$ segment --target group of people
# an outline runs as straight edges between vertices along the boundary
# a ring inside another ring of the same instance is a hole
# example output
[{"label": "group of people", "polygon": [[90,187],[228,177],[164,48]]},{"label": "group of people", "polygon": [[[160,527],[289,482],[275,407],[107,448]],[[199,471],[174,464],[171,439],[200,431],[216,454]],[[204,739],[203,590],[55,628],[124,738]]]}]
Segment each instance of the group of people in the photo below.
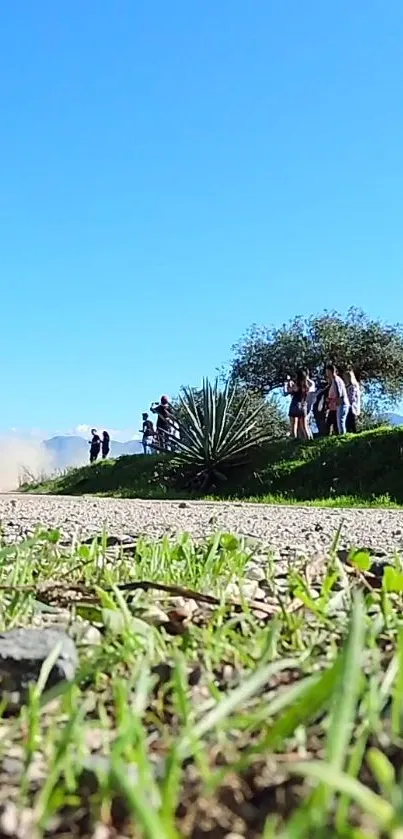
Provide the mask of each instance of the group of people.
[{"label": "group of people", "polygon": [[[284,394],[291,397],[289,412],[291,437],[306,439],[313,439],[313,421],[315,421],[319,435],[357,433],[357,420],[361,412],[361,394],[360,387],[353,370],[347,370],[341,376],[335,365],[330,363],[325,368],[326,380],[317,386],[306,370],[298,370],[294,379],[288,376],[284,388]],[[180,435],[179,425],[175,418],[168,396],[163,395],[159,402],[153,402],[149,410],[156,415],[156,427],[146,411],[142,416],[142,442],[144,454],[152,454],[158,451],[175,451]],[[90,442],[90,463],[96,462],[101,452],[104,460],[110,452],[110,438],[107,431],[103,431],[102,440],[96,429],[91,429],[92,438]]]},{"label": "group of people", "polygon": [[91,431],[92,438],[89,442],[90,450],[90,463],[94,463],[98,458],[101,451],[103,460],[108,456],[110,449],[110,436],[107,431],[103,431],[102,440],[95,428],[94,427]]},{"label": "group of people", "polygon": [[347,370],[341,376],[335,364],[329,363],[325,367],[326,380],[317,387],[314,381],[306,370],[298,370],[294,380],[288,377],[284,387],[285,395],[291,396],[289,415],[291,436],[310,440],[313,436],[312,424],[314,419],[319,435],[357,433],[357,420],[361,412],[361,394],[360,387],[353,370]]},{"label": "group of people", "polygon": [[[175,451],[177,442],[180,438],[179,425],[175,418],[168,396],[163,395],[159,402],[153,402],[149,410],[157,416],[156,428],[148,413],[142,413],[142,426],[140,430],[144,454],[152,454],[158,451]],[[90,463],[95,463],[102,452],[102,459],[106,459],[110,451],[110,434],[104,430],[101,438],[96,428],[92,428],[91,435],[89,457]]]},{"label": "group of people", "polygon": [[148,413],[143,413],[142,418],[142,429],[141,429],[144,454],[152,454],[158,451],[175,451],[176,444],[180,437],[179,423],[175,420],[173,409],[169,401],[168,396],[162,395],[159,403],[154,401],[150,407],[150,411],[157,416],[155,429],[152,419],[151,421]]}]

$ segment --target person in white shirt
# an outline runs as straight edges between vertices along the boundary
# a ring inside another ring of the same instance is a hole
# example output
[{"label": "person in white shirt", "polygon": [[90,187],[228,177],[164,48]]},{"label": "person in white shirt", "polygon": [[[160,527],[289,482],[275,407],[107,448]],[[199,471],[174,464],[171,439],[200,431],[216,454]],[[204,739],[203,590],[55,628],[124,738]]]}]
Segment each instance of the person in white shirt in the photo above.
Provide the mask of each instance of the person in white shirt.
[{"label": "person in white shirt", "polygon": [[343,380],[338,374],[335,364],[328,364],[326,367],[326,375],[330,385],[328,397],[329,410],[329,414],[336,412],[337,422],[337,428],[338,434],[346,434],[346,421],[349,408],[349,403],[346,386]]},{"label": "person in white shirt", "polygon": [[307,375],[307,383],[308,387],[307,400],[307,424],[309,439],[313,439],[312,425],[313,413],[313,406],[315,402],[316,396],[316,385],[313,379],[311,378],[308,370]]},{"label": "person in white shirt", "polygon": [[304,370],[298,370],[294,381],[288,375],[286,384],[284,386],[284,394],[292,396],[289,410],[290,428],[290,433],[293,438],[310,439],[313,433],[309,430],[307,415],[307,399],[309,384],[307,375]]},{"label": "person in white shirt", "polygon": [[349,403],[349,408],[346,420],[346,429],[347,433],[357,433],[357,419],[360,415],[361,411],[361,394],[360,387],[353,370],[350,369],[344,373],[343,378],[346,386]]},{"label": "person in white shirt", "polygon": [[180,429],[178,421],[173,418],[171,426],[171,431],[170,444],[171,452],[174,452],[178,449],[176,444],[179,439],[180,441]]}]

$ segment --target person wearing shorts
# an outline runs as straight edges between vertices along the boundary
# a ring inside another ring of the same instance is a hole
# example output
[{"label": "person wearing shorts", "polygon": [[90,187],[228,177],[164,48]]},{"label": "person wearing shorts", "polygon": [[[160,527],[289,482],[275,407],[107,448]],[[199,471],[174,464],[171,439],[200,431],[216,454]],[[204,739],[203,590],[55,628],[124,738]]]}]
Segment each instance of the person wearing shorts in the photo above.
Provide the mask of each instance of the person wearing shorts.
[{"label": "person wearing shorts", "polygon": [[152,447],[154,440],[154,426],[153,421],[149,420],[148,413],[142,413],[142,439],[143,451],[145,455],[153,454]]},{"label": "person wearing shorts", "polygon": [[289,380],[287,386],[287,391],[291,398],[289,413],[291,436],[295,438],[299,436],[303,439],[310,439],[310,434],[308,424],[308,403],[307,399],[309,387],[306,371],[298,370],[295,381]]}]

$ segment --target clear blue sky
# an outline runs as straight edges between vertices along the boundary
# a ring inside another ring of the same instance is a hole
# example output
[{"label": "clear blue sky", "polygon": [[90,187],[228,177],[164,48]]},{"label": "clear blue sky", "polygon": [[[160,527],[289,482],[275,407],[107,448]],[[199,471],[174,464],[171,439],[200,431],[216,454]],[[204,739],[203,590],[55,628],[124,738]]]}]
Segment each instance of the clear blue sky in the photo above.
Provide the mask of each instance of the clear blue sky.
[{"label": "clear blue sky", "polygon": [[356,304],[389,321],[402,320],[403,136],[403,3],[399,0],[339,0],[333,3],[322,0],[172,0],[101,2],[97,0],[22,0],[2,4],[0,13],[1,179],[0,202],[0,284],[1,430],[17,425],[55,430],[98,421],[113,427],[138,427],[138,414],[163,392],[174,394],[182,383],[196,384],[230,358],[230,347],[252,323],[280,323],[294,315]]}]

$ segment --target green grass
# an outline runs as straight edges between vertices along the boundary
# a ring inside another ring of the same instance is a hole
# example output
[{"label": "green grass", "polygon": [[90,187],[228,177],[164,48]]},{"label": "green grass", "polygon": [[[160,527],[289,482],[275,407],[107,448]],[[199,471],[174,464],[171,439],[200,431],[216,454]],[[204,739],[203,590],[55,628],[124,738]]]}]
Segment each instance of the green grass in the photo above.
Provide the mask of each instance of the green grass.
[{"label": "green grass", "polygon": [[[369,498],[363,498],[349,495],[333,496],[325,498],[314,498],[301,500],[297,497],[289,495],[269,495],[255,496],[242,498],[243,503],[311,507],[344,509],[348,508],[367,509],[401,509],[401,504],[391,500],[389,495],[378,496],[374,495]],[[206,496],[204,500],[217,502],[222,501],[222,497],[218,496]],[[239,502],[239,496],[226,496],[226,500]]]},{"label": "green grass", "polygon": [[[332,506],[393,506],[403,504],[403,429],[379,429],[356,435],[319,439],[305,444],[287,439],[271,442],[260,449],[246,466],[230,475],[229,480],[213,492],[213,497],[261,501],[272,503],[320,503]],[[70,471],[52,481],[25,487],[27,491],[61,494],[81,494],[85,493],[156,499],[191,497],[175,460],[168,456],[160,457],[129,456]]]},{"label": "green grass", "polygon": [[[401,780],[403,731],[403,565],[399,556],[382,581],[368,574],[371,558],[363,551],[351,554],[352,574],[339,562],[336,539],[326,563],[301,559],[284,566],[267,556],[261,588],[268,616],[249,601],[247,569],[257,549],[230,534],[217,534],[197,545],[185,534],[175,542],[139,540],[130,552],[111,553],[104,533],[91,545],[64,546],[57,531],[39,532],[30,541],[0,548],[0,632],[15,626],[62,621],[78,638],[80,665],[74,682],[46,694],[46,670],[17,716],[6,716],[4,695],[0,723],[1,802],[25,818],[29,835],[39,839],[71,835],[155,839],[224,839],[233,833],[253,839],[338,839],[401,838],[403,799]],[[131,591],[118,586],[144,582],[181,586],[217,599],[211,605],[194,597],[138,588]],[[4,769],[10,757],[21,763],[18,780]],[[89,626],[98,636],[88,643]],[[4,824],[0,805],[0,833]],[[230,605],[236,594],[238,607]]]}]

